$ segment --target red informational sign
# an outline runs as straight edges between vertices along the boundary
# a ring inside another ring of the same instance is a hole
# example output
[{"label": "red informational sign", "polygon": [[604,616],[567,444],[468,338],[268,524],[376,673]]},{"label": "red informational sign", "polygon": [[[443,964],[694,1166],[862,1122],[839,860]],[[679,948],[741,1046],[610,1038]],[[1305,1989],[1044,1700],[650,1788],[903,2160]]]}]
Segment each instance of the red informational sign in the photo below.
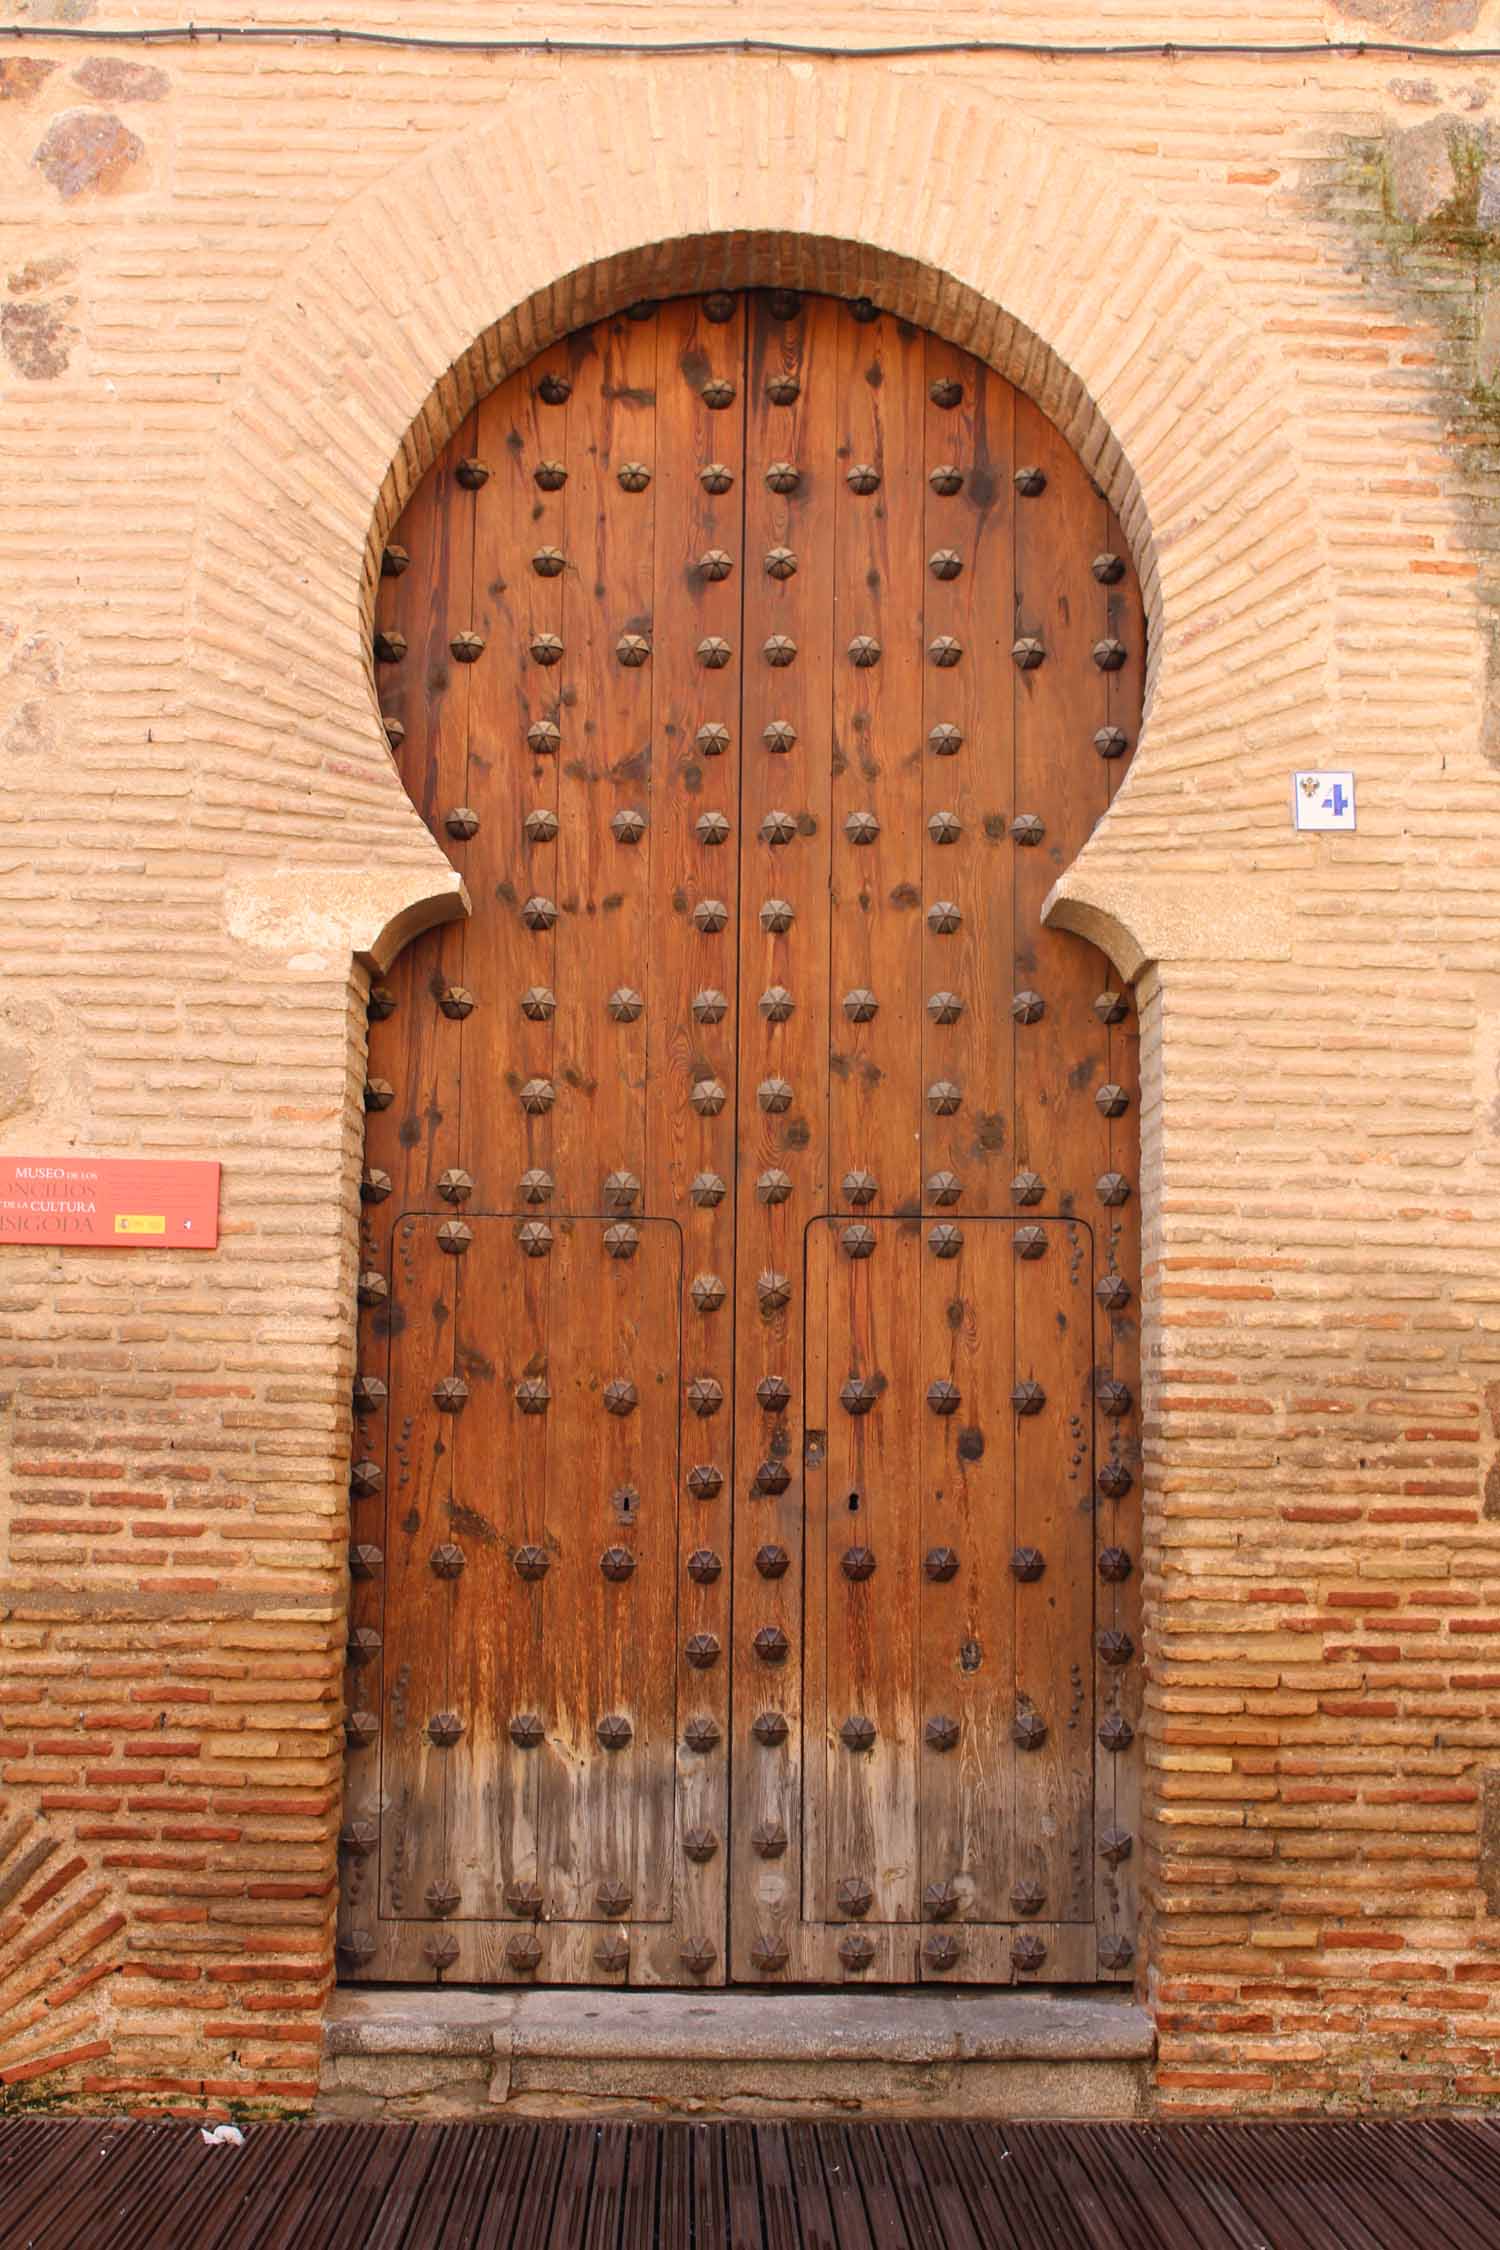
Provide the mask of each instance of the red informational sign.
[{"label": "red informational sign", "polygon": [[218,1244],[219,1162],[71,1157],[0,1157],[0,1244],[58,1244],[85,1247],[214,1249]]}]

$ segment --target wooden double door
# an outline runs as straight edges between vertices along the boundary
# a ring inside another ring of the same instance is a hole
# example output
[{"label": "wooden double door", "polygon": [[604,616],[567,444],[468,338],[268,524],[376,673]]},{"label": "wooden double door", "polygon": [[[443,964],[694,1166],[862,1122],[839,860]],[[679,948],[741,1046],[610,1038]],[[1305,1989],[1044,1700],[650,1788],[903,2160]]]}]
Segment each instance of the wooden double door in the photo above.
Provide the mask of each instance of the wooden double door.
[{"label": "wooden double door", "polygon": [[871,306],[767,290],[637,306],[553,347],[474,410],[415,492],[385,554],[374,657],[386,726],[410,794],[464,876],[473,914],[412,944],[372,995],[360,1290],[340,1964],[351,1978],[643,1984],[1128,1978],[1135,1927],[1137,1112],[1133,1006],[1103,957],[1040,923],[1046,893],[1106,807],[1136,739],[1144,658],[1141,606],[1119,525],[1052,423],[985,365]]}]

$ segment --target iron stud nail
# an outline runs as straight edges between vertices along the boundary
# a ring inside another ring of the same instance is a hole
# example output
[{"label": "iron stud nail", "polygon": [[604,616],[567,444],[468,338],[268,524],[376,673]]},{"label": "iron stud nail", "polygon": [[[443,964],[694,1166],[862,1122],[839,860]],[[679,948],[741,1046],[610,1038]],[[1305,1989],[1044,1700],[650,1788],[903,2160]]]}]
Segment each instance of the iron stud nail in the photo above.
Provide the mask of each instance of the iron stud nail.
[{"label": "iron stud nail", "polygon": [[1010,1559],[1010,1570],[1018,1581],[1029,1583],[1041,1579],[1045,1569],[1045,1558],[1039,1548],[1023,1545],[1015,1548]]},{"label": "iron stud nail", "polygon": [[384,548],[382,556],[382,576],[398,577],[406,571],[410,562],[409,552],[402,545],[391,543]]},{"label": "iron stud nail", "polygon": [[702,756],[721,756],[729,750],[731,738],[729,728],[720,722],[709,722],[701,726],[694,737],[696,746]]},{"label": "iron stud nail", "polygon": [[1129,746],[1125,733],[1118,726],[1107,726],[1098,730],[1093,737],[1093,744],[1097,753],[1104,759],[1116,759],[1124,755]]},{"label": "iron stud nail", "polygon": [[394,1190],[390,1175],[378,1167],[370,1167],[363,1174],[360,1191],[362,1201],[369,1204],[378,1204],[386,1200]]},{"label": "iron stud nail", "polygon": [[761,1858],[775,1858],[783,1855],[788,1847],[789,1837],[785,1827],[778,1821],[758,1823],[751,1833],[752,1847]]},{"label": "iron stud nail", "polygon": [[1041,666],[1045,659],[1046,651],[1042,640],[1035,636],[1021,636],[1012,643],[1012,659],[1019,670],[1029,672]]},{"label": "iron stud nail", "polygon": [[486,645],[483,636],[472,630],[462,630],[450,639],[450,651],[456,662],[473,665],[483,653]]},{"label": "iron stud nail", "polygon": [[941,464],[934,467],[929,473],[928,483],[939,496],[950,497],[956,495],[963,487],[964,475],[961,469],[951,464]]}]

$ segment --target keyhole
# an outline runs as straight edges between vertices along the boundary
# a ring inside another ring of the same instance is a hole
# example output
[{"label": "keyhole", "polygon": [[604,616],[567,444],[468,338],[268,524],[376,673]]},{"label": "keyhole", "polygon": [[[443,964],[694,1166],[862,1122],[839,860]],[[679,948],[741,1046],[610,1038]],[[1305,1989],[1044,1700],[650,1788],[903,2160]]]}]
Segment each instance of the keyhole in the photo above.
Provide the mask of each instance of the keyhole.
[{"label": "keyhole", "polygon": [[848,1497],[848,1508],[850,1513],[858,1513],[860,1506],[860,1494],[856,1491],[850,1493]]}]

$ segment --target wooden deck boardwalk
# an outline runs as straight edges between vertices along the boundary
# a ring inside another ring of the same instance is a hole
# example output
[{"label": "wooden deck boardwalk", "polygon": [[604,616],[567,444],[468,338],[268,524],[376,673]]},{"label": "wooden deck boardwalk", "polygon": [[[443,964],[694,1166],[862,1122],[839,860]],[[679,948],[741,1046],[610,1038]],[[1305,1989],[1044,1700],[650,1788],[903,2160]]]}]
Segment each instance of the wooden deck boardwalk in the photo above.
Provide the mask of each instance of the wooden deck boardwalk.
[{"label": "wooden deck boardwalk", "polygon": [[207,2146],[194,2125],[21,2119],[0,2125],[0,2244],[16,2250],[368,2250],[780,2250],[1236,2250],[1495,2250],[1500,2243],[1500,2120],[1378,2121],[1267,2125],[731,2124],[556,2123],[248,2126],[243,2148]]}]

